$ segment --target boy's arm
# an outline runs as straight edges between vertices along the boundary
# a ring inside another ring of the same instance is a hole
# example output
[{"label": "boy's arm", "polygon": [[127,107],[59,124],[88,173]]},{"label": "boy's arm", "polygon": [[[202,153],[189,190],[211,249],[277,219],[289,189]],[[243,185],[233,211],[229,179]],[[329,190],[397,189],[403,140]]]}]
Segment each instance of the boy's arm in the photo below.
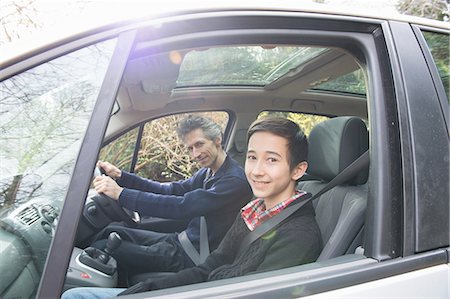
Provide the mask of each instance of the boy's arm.
[{"label": "boy's arm", "polygon": [[311,230],[299,228],[298,230],[293,229],[288,231],[280,232],[281,234],[269,249],[264,259],[255,272],[262,272],[290,267],[303,264],[314,262],[320,254],[321,246],[320,235],[315,230]]}]

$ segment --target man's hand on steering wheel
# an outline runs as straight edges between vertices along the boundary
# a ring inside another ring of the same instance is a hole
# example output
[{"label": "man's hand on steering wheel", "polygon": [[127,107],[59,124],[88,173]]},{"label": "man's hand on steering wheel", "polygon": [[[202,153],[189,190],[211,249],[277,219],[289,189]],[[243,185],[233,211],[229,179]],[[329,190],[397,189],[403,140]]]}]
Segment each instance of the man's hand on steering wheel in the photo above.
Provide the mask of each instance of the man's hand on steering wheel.
[{"label": "man's hand on steering wheel", "polygon": [[94,178],[93,184],[95,189],[97,193],[106,195],[107,196],[115,200],[118,200],[123,188],[118,185],[111,177],[107,176],[98,176]]},{"label": "man's hand on steering wheel", "polygon": [[[115,180],[107,174],[113,174],[115,178],[120,178],[121,172],[118,168],[107,162],[103,162],[99,161],[95,170],[93,184],[98,195],[91,197],[98,206],[104,208],[107,215],[112,219],[118,221],[124,221],[129,227],[134,227],[139,220],[139,215],[135,212],[129,210],[119,205],[118,200],[123,188],[118,185]],[[99,168],[104,167],[103,170]]]},{"label": "man's hand on steering wheel", "polygon": [[102,172],[104,174],[114,179],[120,179],[122,174],[121,170],[117,167],[108,162],[100,161],[98,161],[96,165]]}]

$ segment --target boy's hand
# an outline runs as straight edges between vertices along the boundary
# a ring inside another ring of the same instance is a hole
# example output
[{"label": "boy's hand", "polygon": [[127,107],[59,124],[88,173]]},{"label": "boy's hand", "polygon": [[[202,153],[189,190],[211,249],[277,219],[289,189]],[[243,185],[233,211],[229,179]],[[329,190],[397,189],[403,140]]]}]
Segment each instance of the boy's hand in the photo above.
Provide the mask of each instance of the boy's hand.
[{"label": "boy's hand", "polygon": [[118,200],[123,188],[118,185],[111,177],[107,176],[98,176],[94,179],[93,183],[95,190],[100,194],[104,194],[111,198],[115,200]]},{"label": "boy's hand", "polygon": [[114,179],[120,179],[122,173],[120,169],[108,162],[98,161],[96,166],[99,168],[103,169],[104,173]]}]

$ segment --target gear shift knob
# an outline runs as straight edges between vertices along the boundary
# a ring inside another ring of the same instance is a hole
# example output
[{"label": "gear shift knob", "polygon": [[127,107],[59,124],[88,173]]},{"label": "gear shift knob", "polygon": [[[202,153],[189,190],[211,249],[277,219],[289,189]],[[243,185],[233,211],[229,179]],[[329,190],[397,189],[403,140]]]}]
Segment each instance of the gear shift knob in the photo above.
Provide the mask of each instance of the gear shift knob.
[{"label": "gear shift knob", "polygon": [[107,239],[105,251],[108,255],[111,255],[121,244],[121,240],[122,242],[120,235],[116,232],[111,232],[109,235],[108,239]]},{"label": "gear shift knob", "polygon": [[120,245],[122,240],[121,239],[120,235],[116,232],[111,232],[108,237],[106,244],[106,248],[104,249],[104,253],[103,253],[98,256],[98,260],[103,264],[107,264],[110,258],[110,256]]}]

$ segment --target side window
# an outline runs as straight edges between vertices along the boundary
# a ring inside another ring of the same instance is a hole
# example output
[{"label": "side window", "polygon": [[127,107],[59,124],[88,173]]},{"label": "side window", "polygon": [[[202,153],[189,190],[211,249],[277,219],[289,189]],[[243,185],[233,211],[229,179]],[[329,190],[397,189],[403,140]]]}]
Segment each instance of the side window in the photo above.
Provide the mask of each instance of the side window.
[{"label": "side window", "polygon": [[139,129],[138,127],[133,129],[122,135],[102,148],[99,155],[99,160],[107,161],[124,170],[130,171],[132,166],[133,157],[138,135]]},{"label": "side window", "polygon": [[448,34],[439,33],[426,31],[422,31],[424,36],[434,60],[437,67],[447,95],[450,101],[450,75],[449,77],[450,69],[450,56],[449,52],[450,38]]},{"label": "side window", "polygon": [[[196,162],[191,160],[186,149],[178,138],[176,133],[177,123],[188,115],[194,113],[186,113],[162,117],[148,122],[144,125],[139,149],[137,152],[135,148],[139,143],[137,139],[139,128],[134,129],[123,135],[105,146],[101,151],[99,159],[109,162],[125,170],[131,169],[140,176],[162,182],[184,179],[192,176],[199,168]],[[208,117],[220,124],[224,132],[228,124],[229,118],[228,113],[220,111],[207,112],[197,113]],[[133,166],[133,161],[136,161]]]},{"label": "side window", "polygon": [[317,115],[292,112],[269,111],[262,111],[258,116],[258,118],[269,116],[278,116],[287,118],[297,123],[302,129],[307,137],[314,126],[319,123],[330,118],[326,116]]},{"label": "side window", "polygon": [[7,276],[1,275],[0,298],[27,298],[36,291],[57,222],[59,211],[63,203],[75,161],[115,45],[115,40],[110,40],[68,54],[38,66],[0,82],[0,131],[2,143],[0,150],[0,242],[3,254],[0,258],[0,267]]}]

